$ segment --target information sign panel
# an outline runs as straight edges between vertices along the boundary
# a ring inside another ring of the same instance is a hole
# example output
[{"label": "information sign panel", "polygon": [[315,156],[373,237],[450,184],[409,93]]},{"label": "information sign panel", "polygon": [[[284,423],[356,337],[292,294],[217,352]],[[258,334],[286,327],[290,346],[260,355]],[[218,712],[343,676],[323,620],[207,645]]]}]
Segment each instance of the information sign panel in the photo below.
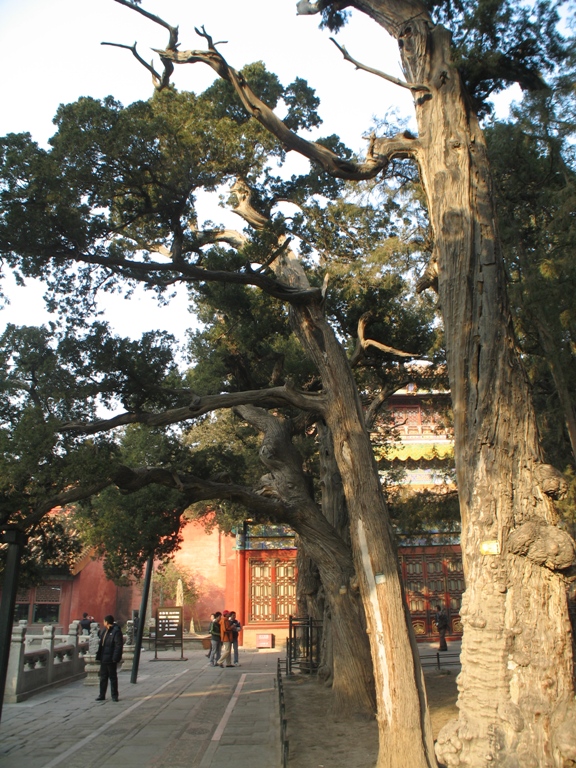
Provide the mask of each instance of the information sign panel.
[{"label": "information sign panel", "polygon": [[183,607],[173,607],[171,608],[158,608],[156,616],[156,633],[155,644],[156,654],[159,649],[164,649],[170,645],[172,648],[181,647],[181,656],[183,656]]}]

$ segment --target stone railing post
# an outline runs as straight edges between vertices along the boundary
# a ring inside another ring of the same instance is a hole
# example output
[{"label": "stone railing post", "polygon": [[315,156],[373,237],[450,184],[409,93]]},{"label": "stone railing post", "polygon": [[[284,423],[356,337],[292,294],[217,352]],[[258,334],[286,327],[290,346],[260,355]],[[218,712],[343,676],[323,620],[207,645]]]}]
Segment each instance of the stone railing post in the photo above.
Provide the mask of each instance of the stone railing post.
[{"label": "stone railing post", "polygon": [[120,668],[122,669],[131,670],[135,651],[134,642],[134,624],[133,620],[128,620],[123,651],[122,663]]},{"label": "stone railing post", "polygon": [[85,666],[84,661],[84,656],[80,652],[80,646],[79,648],[81,630],[79,620],[74,620],[69,626],[67,644],[73,646],[72,659],[71,658],[75,675],[83,671]]},{"label": "stone railing post", "polygon": [[88,640],[89,644],[89,652],[84,656],[86,677],[84,680],[84,685],[95,686],[99,684],[99,674],[100,664],[96,660],[96,654],[99,646],[98,623],[92,621]]},{"label": "stone railing post", "polygon": [[75,620],[69,625],[68,634],[68,638],[67,643],[70,645],[74,645],[76,649],[78,648],[79,638],[79,620]]},{"label": "stone railing post", "polygon": [[55,625],[45,625],[43,628],[42,647],[48,649],[49,652],[47,665],[48,669],[47,674],[47,679],[48,683],[52,683],[54,676],[54,671],[53,673],[54,663],[55,628]]},{"label": "stone railing post", "polygon": [[21,676],[24,672],[24,660],[27,626],[25,621],[20,621],[18,625],[13,627],[12,631],[4,699],[5,703],[16,703]]}]

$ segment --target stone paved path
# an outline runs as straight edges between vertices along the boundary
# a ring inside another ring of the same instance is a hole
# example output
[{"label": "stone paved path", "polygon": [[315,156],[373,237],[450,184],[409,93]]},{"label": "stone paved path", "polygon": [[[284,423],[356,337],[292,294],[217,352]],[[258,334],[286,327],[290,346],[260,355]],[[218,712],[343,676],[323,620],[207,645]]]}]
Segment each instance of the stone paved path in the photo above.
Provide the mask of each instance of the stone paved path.
[{"label": "stone paved path", "polygon": [[97,688],[76,682],[18,704],[4,704],[0,729],[0,768],[104,768],[108,766],[119,768],[277,768],[281,765],[278,697],[275,685],[278,653],[274,651],[241,651],[241,666],[222,670],[208,666],[204,651],[185,652],[187,661],[174,660],[175,654],[168,651],[158,654],[164,660],[154,661],[152,652],[142,652],[137,684],[130,684],[130,668],[119,674],[120,702],[96,702]]}]

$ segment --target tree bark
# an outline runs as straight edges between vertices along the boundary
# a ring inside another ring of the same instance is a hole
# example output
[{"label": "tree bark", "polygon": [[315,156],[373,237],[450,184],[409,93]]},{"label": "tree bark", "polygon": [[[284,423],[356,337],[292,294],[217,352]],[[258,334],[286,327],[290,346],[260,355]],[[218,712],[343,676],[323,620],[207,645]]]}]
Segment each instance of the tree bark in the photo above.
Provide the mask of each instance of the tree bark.
[{"label": "tree bark", "polygon": [[305,543],[306,551],[317,566],[324,589],[324,594],[330,608],[332,623],[334,668],[333,685],[335,711],[354,712],[372,716],[375,710],[374,685],[369,645],[364,629],[363,618],[355,584],[355,576],[350,547],[345,544],[311,498],[301,464],[301,458],[291,442],[290,430],[286,422],[262,409],[251,406],[237,407],[238,413],[264,434],[260,452],[261,460],[270,472],[263,480],[267,486],[276,489],[289,513],[289,523]]},{"label": "tree bark", "polygon": [[357,1],[352,4],[372,16],[398,39],[407,81],[428,84],[431,94],[415,99],[419,133],[415,154],[428,200],[430,219],[434,231],[439,300],[443,316],[455,425],[455,456],[462,517],[462,548],[467,588],[461,610],[464,631],[458,705],[459,719],[442,730],[437,745],[437,757],[449,766],[522,766],[526,768],[562,767],[565,760],[576,758],[572,639],[562,570],[574,563],[574,542],[557,527],[558,519],[550,497],[555,491],[543,483],[551,473],[543,462],[528,383],[516,349],[506,295],[504,272],[495,224],[491,183],[484,139],[451,57],[449,32],[430,23],[423,5],[417,20],[404,2]]}]

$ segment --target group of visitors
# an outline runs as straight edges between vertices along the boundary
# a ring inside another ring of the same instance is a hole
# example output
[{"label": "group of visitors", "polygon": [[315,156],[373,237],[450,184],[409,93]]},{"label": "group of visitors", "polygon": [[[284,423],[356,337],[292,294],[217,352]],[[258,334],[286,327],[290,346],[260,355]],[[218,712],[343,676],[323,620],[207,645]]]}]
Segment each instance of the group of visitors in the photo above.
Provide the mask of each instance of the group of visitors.
[{"label": "group of visitors", "polygon": [[[100,662],[99,678],[100,688],[96,701],[105,701],[109,681],[112,701],[119,701],[117,665],[122,660],[123,646],[123,635],[120,627],[115,621],[111,614],[104,617],[104,627],[99,633],[99,644],[95,659]],[[238,635],[242,628],[236,617],[235,611],[224,610],[211,615],[210,633],[211,643],[211,649],[208,655],[211,666],[229,667],[239,666],[238,647]],[[80,624],[84,628],[92,618],[85,613]]]},{"label": "group of visitors", "polygon": [[211,646],[210,653],[208,654],[210,666],[228,667],[239,666],[238,647],[238,635],[242,628],[239,621],[237,620],[235,611],[224,610],[222,613],[218,611],[211,615],[211,621],[209,630],[211,642]]}]

